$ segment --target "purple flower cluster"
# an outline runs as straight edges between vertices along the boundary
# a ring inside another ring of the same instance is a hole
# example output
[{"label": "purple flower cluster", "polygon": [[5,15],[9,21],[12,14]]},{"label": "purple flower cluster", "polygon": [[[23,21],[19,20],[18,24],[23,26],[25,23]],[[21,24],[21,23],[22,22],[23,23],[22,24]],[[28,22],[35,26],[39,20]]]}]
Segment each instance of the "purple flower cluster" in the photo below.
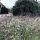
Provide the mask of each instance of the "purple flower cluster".
[{"label": "purple flower cluster", "polygon": [[3,25],[2,28],[4,30],[7,28]]}]

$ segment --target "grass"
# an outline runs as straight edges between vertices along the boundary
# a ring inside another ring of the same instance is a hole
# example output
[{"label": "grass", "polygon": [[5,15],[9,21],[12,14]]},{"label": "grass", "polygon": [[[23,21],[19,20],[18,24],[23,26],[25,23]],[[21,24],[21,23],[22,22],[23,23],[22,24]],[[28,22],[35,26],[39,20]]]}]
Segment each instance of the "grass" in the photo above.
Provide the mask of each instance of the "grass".
[{"label": "grass", "polygon": [[4,21],[3,19],[0,25],[0,40],[40,40],[40,17],[35,17],[31,18],[33,17],[21,16],[14,16],[10,17],[7,17]]}]

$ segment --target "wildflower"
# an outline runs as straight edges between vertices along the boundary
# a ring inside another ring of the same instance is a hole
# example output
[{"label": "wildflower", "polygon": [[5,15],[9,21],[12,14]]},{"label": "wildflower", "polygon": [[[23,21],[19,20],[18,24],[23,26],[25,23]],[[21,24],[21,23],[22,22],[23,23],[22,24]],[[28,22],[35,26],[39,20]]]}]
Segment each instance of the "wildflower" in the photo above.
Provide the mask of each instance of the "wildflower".
[{"label": "wildflower", "polygon": [[7,28],[3,25],[2,28],[3,30]]}]

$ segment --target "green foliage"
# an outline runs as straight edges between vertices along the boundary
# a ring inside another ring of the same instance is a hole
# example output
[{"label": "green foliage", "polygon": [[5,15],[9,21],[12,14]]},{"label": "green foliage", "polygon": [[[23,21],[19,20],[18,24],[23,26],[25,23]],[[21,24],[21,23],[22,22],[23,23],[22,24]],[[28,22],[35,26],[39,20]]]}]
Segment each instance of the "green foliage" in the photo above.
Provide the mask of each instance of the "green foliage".
[{"label": "green foliage", "polygon": [[[7,21],[7,23],[4,24],[0,24],[0,40],[14,40],[14,39],[11,38],[15,38],[15,40],[40,40],[40,20],[37,19],[36,17],[33,22],[33,20],[31,20],[31,23],[29,21],[27,22],[27,18],[26,19],[24,17],[23,18],[21,18],[20,17],[18,18],[18,17],[14,17],[12,20],[10,20],[11,18],[10,17],[6,17],[9,18],[6,21],[4,21],[5,22]],[[5,25],[5,26],[2,26],[2,25]],[[26,21],[24,22],[24,21]],[[39,18],[39,17],[38,18]],[[32,18],[33,19],[33,18]],[[9,19],[9,20],[8,20]],[[36,19],[37,19],[37,20]],[[3,21],[2,22],[3,22]],[[13,24],[13,25],[12,25]],[[8,25],[8,26],[7,25]]]},{"label": "green foliage", "polygon": [[38,12],[38,3],[35,1],[33,1],[21,0],[22,1],[18,0],[15,4],[15,6],[13,6],[13,15],[20,15],[21,14],[26,15],[28,11],[29,12],[31,12],[29,13],[36,15],[34,14]]},{"label": "green foliage", "polygon": [[8,9],[6,7],[2,7],[1,10],[1,14],[8,14]]},{"label": "green foliage", "polygon": [[38,9],[39,17],[40,15],[40,3],[38,3],[39,8]]}]

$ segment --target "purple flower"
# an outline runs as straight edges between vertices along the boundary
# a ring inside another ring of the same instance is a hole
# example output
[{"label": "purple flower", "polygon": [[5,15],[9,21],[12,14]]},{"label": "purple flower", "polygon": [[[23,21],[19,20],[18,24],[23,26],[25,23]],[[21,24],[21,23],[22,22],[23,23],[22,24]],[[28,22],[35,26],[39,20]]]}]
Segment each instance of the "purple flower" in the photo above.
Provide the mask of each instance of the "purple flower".
[{"label": "purple flower", "polygon": [[6,28],[3,24],[2,29],[6,29]]}]

